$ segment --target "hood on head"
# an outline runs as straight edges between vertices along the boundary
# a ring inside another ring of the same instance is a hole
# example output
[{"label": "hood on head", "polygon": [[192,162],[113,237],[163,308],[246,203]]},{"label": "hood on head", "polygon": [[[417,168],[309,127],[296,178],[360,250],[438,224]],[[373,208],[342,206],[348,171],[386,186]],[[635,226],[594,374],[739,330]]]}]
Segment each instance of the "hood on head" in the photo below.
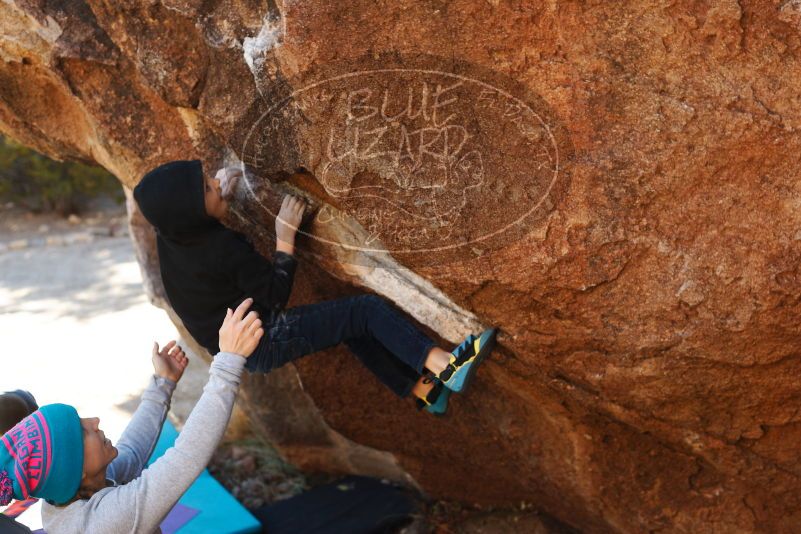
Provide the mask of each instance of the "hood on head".
[{"label": "hood on head", "polygon": [[204,195],[205,185],[201,162],[197,160],[167,162],[146,173],[132,193],[141,211],[150,224],[155,227],[158,233],[163,237],[180,240],[191,237],[199,232],[215,227],[219,224],[217,220],[206,214]]}]

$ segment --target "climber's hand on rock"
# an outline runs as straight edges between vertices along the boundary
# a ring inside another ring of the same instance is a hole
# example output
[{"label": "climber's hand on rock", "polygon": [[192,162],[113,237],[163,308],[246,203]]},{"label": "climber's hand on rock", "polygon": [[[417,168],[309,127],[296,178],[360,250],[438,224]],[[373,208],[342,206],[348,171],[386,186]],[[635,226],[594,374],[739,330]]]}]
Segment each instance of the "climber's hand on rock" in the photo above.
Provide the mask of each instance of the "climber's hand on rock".
[{"label": "climber's hand on rock", "polygon": [[176,341],[172,339],[163,349],[159,350],[159,345],[155,341],[152,353],[152,361],[156,375],[173,381],[177,383],[180,379],[188,364],[188,359],[182,348],[178,346]]},{"label": "climber's hand on rock", "polygon": [[293,254],[295,237],[306,207],[305,201],[301,197],[290,195],[286,195],[283,200],[280,210],[276,219],[275,224],[277,243],[277,249]]},{"label": "climber's hand on rock", "polygon": [[220,351],[238,354],[247,358],[253,353],[264,333],[262,326],[262,322],[255,311],[246,312],[253,302],[253,298],[246,298],[235,310],[227,309],[227,313],[219,332],[219,343]]},{"label": "climber's hand on rock", "polygon": [[219,170],[214,178],[220,182],[221,192],[222,197],[227,200],[232,197],[239,179],[244,175],[240,167],[227,167]]}]

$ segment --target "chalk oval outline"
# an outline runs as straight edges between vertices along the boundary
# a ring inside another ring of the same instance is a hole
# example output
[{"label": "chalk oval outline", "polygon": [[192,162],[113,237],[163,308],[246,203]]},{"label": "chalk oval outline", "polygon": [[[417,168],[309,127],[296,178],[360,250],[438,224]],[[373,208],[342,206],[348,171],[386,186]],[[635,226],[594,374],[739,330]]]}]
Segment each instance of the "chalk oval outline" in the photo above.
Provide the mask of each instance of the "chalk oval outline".
[{"label": "chalk oval outline", "polygon": [[[313,83],[293,91],[262,114],[250,129],[243,143],[243,156],[246,154],[246,147],[251,136],[260,122],[297,95],[315,88],[321,85],[351,77],[383,73],[416,73],[440,75],[476,84],[497,92],[518,103],[524,107],[535,116],[546,133],[554,149],[555,157],[553,176],[540,200],[529,210],[512,222],[495,231],[471,240],[467,242],[430,248],[400,249],[386,249],[368,248],[346,244],[313,235],[298,228],[298,232],[320,242],[356,251],[392,254],[409,254],[419,252],[439,252],[461,248],[496,236],[519,224],[537,210],[549,196],[558,178],[560,167],[560,158],[559,149],[550,127],[537,112],[532,109],[526,102],[504,90],[482,81],[463,75],[430,69],[410,68],[392,68],[388,69],[379,69],[361,70],[327,78]],[[251,196],[257,198],[248,180],[243,180]],[[246,172],[244,158],[241,164],[242,175]],[[278,216],[268,208],[260,203],[272,216]]]}]

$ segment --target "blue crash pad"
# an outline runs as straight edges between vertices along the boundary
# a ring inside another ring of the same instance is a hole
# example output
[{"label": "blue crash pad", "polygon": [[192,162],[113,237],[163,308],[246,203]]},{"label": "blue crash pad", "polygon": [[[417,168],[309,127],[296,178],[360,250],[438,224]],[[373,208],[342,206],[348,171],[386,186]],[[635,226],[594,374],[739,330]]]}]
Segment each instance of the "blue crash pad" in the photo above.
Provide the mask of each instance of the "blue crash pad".
[{"label": "blue crash pad", "polygon": [[[205,468],[202,473],[181,498],[179,504],[198,513],[176,531],[180,534],[247,534],[260,532],[262,527],[258,520],[252,515],[220,484],[211,475]],[[148,462],[148,467],[168,450],[174,443],[179,434],[175,428],[169,421],[165,421],[157,444]]]}]

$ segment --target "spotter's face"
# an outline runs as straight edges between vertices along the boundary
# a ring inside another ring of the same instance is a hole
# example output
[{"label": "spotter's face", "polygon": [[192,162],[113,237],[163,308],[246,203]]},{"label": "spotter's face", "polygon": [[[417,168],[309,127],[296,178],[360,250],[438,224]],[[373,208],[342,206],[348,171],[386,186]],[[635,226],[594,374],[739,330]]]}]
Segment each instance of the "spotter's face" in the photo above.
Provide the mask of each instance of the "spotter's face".
[{"label": "spotter's face", "polygon": [[118,456],[118,451],[100,428],[98,418],[81,418],[81,424],[83,436],[84,450],[83,477],[81,487],[97,490],[105,486],[106,467]]}]

